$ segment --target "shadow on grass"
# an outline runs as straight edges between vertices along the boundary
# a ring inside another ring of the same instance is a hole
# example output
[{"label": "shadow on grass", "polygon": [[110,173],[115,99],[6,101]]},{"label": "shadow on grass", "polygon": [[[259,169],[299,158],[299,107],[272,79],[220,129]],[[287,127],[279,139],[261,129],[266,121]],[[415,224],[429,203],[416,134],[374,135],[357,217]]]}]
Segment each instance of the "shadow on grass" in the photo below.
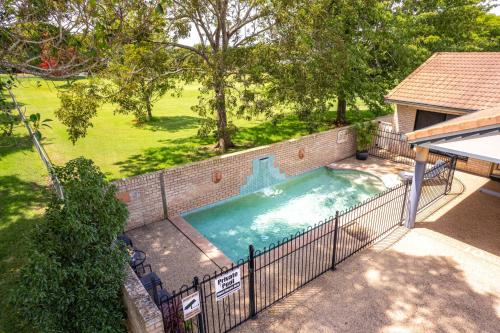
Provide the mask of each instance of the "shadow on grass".
[{"label": "shadow on grass", "polygon": [[218,153],[214,146],[213,141],[209,138],[190,137],[185,139],[165,140],[160,141],[166,146],[157,148],[147,148],[140,154],[131,155],[127,160],[115,163],[120,167],[120,172],[126,176],[131,176],[145,173],[204,159],[217,155]]},{"label": "shadow on grass", "polygon": [[[201,160],[220,154],[214,147],[216,141],[212,138],[201,138],[193,135],[192,137],[160,141],[165,146],[145,149],[141,154],[134,154],[125,160],[116,163],[119,167],[122,174],[128,177]],[[282,116],[274,121],[268,121],[252,127],[239,128],[232,140],[236,146],[226,153],[230,153],[250,148],[271,144],[277,142],[327,130],[333,128],[331,124],[336,112],[329,112],[313,132],[306,122],[299,119],[295,113]],[[185,116],[177,117],[158,117],[150,123],[140,125],[153,131],[165,130],[170,131],[176,131],[188,128],[197,128],[199,119],[195,117]],[[366,116],[367,112],[361,111],[349,116],[350,121]]]},{"label": "shadow on grass", "polygon": [[309,134],[306,124],[302,121],[300,121],[296,115],[288,115],[276,121],[268,121],[252,127],[240,128],[234,136],[234,142],[239,147],[248,148],[265,145]]},{"label": "shadow on grass", "polygon": [[13,135],[9,137],[0,137],[0,160],[8,155],[21,151],[33,151],[33,143],[28,135],[22,136],[17,135]]},{"label": "shadow on grass", "polygon": [[[154,148],[147,148],[140,154],[133,155],[124,161],[116,163],[120,168],[121,173],[127,176],[131,176],[154,171],[201,160],[221,154],[215,147],[215,139],[211,137],[205,138],[194,136],[192,137],[160,141],[165,146]],[[300,135],[308,134],[304,124],[298,120],[295,116],[291,116],[281,119],[278,123],[267,122],[254,127],[244,128],[240,128],[233,139],[236,146],[226,153],[229,153],[257,146],[265,145],[294,137]],[[198,119],[193,117],[186,117],[189,118]]]},{"label": "shadow on grass", "polygon": [[47,189],[35,183],[23,181],[15,176],[0,176],[0,308],[4,309],[0,313],[0,332],[34,332],[26,327],[21,318],[17,317],[15,311],[9,303],[10,296],[17,284],[19,277],[19,269],[26,263],[28,255],[29,241],[28,237],[34,226],[42,220],[42,210],[45,205],[48,195]]},{"label": "shadow on grass", "polygon": [[151,121],[144,123],[140,123],[133,125],[137,127],[155,132],[158,131],[164,131],[175,132],[187,129],[197,128],[199,124],[200,119],[196,117],[188,116],[161,116],[159,117],[154,117]]}]

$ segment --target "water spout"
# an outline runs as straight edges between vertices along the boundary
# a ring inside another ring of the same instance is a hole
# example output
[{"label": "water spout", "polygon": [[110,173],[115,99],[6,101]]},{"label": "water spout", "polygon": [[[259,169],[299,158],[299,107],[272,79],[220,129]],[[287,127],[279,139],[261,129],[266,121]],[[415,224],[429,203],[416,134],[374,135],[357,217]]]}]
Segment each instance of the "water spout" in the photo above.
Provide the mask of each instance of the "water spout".
[{"label": "water spout", "polygon": [[240,190],[240,194],[248,194],[273,185],[278,183],[286,179],[286,175],[280,171],[277,167],[274,166],[274,156],[272,155],[263,158],[252,160],[252,173],[247,179],[246,184],[242,186]]}]

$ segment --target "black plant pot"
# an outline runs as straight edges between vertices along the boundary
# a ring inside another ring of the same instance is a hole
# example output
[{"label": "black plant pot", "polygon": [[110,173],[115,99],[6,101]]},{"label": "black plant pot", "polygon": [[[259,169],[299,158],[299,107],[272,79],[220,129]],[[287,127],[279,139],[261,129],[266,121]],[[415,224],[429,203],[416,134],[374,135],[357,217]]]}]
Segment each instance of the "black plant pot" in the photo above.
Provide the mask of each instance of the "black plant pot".
[{"label": "black plant pot", "polygon": [[363,150],[365,151],[356,151],[356,159],[361,160],[367,160],[368,156],[369,155],[367,150]]}]

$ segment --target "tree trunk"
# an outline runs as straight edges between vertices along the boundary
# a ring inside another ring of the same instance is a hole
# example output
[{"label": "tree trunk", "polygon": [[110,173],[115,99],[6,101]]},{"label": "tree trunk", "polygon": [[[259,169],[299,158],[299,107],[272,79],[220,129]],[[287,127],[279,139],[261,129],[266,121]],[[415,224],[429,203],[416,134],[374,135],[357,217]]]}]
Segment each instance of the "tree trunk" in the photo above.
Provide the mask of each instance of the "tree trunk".
[{"label": "tree trunk", "polygon": [[152,96],[148,95],[146,97],[145,103],[146,101],[146,112],[147,110],[146,121],[148,122],[152,120],[152,108],[151,97]]},{"label": "tree trunk", "polygon": [[215,78],[215,107],[217,115],[217,143],[216,148],[221,149],[224,153],[228,148],[235,147],[231,140],[231,135],[228,130],[227,123],[226,104],[224,87],[219,78]]},{"label": "tree trunk", "polygon": [[345,98],[343,95],[339,95],[338,98],[337,103],[337,107],[336,124],[339,125],[345,125],[346,123],[346,115],[347,103]]}]

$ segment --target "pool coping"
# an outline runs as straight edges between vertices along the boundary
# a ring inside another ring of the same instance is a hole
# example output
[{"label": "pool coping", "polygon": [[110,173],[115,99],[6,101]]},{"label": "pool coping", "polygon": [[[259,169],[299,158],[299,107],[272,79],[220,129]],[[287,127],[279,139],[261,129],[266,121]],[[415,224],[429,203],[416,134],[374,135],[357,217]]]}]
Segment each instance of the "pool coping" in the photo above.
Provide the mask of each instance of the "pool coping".
[{"label": "pool coping", "polygon": [[197,247],[216,265],[221,269],[230,267],[235,263],[230,259],[219,249],[200,233],[180,215],[178,215],[173,217],[169,217],[168,220]]}]

